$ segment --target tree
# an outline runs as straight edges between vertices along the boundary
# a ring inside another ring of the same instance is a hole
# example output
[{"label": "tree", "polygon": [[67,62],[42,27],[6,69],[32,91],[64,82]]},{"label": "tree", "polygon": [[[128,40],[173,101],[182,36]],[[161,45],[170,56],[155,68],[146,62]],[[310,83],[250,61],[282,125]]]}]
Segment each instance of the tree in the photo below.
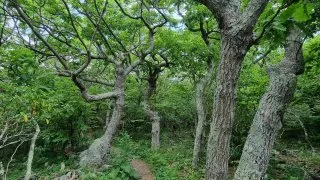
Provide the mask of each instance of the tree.
[{"label": "tree", "polygon": [[[139,7],[138,12],[140,11],[140,14],[137,16],[133,16],[127,13],[121,4],[117,0],[115,1],[123,13],[123,14],[132,19],[140,19],[146,27],[148,36],[150,42],[149,46],[146,50],[142,50],[136,54],[139,58],[141,62],[145,62],[147,69],[147,78],[141,77],[139,78],[146,79],[148,83],[148,87],[144,95],[143,102],[143,106],[146,113],[149,117],[152,123],[151,136],[152,134],[151,143],[151,148],[155,150],[159,149],[160,145],[160,117],[154,106],[151,104],[151,99],[156,93],[157,80],[164,67],[168,67],[169,65],[168,59],[160,52],[154,47],[154,41],[157,30],[165,25],[168,21],[168,19],[165,15],[159,8],[157,3],[149,3],[142,0]],[[158,60],[157,54],[161,54],[159,55],[163,62]],[[153,11],[158,12],[157,14],[149,13]],[[144,11],[148,11],[148,14],[144,14]],[[149,17],[146,16],[149,15]]]},{"label": "tree", "polygon": [[43,85],[46,83],[39,77],[40,73],[44,77],[50,73],[43,71],[33,59],[35,54],[31,51],[25,48],[18,49],[16,46],[4,44],[0,48],[0,59],[1,77],[0,86],[2,90],[0,97],[1,106],[0,107],[1,113],[0,115],[1,119],[0,126],[1,130],[0,137],[0,147],[2,162],[6,167],[2,174],[3,178],[6,179],[6,175],[10,174],[9,168],[11,163],[18,151],[24,153],[24,151],[19,149],[22,145],[27,143],[30,140],[29,152],[27,156],[27,168],[24,179],[30,179],[32,175],[32,167],[34,152],[40,129],[40,124],[48,124],[50,119],[48,116],[49,110],[47,107],[48,103],[47,98],[48,89],[49,84]]},{"label": "tree", "polygon": [[223,0],[198,0],[203,4],[212,12],[218,24],[221,36],[220,45],[220,58],[216,80],[216,86],[213,112],[207,149],[206,175],[206,179],[227,179],[228,163],[230,147],[230,141],[235,111],[235,90],[241,67],[244,58],[248,50],[251,46],[257,42],[263,33],[263,30],[260,36],[254,37],[253,31],[259,17],[267,5],[268,1],[264,0],[252,0],[247,4],[242,7],[240,1],[233,0],[228,2]]},{"label": "tree", "polygon": [[[148,24],[144,17],[144,11],[139,11],[138,16],[134,17],[127,14],[117,1],[109,4],[108,1],[96,1],[92,3],[77,1],[72,1],[68,2],[63,0],[60,2],[26,1],[22,2],[13,1],[8,4],[8,12],[15,23],[16,35],[20,37],[20,43],[31,49],[45,59],[54,59],[61,64],[54,62],[55,68],[60,76],[69,77],[79,89],[83,98],[89,102],[107,99],[115,99],[115,106],[108,126],[103,136],[95,140],[88,149],[80,154],[80,165],[83,167],[99,167],[107,162],[110,147],[120,121],[123,110],[124,103],[125,79],[141,62],[139,55],[146,56],[153,48],[153,34],[145,35],[146,29],[154,29],[165,23],[155,26]],[[96,83],[105,86],[105,92],[94,95],[90,94],[90,89],[86,86],[86,82]],[[92,67],[101,63],[104,67],[103,74],[99,77],[92,77],[92,75],[98,76]],[[122,24],[113,20],[122,18],[127,15],[129,20]],[[114,76],[111,82],[102,79]],[[63,9],[57,14],[55,9]],[[160,8],[156,8],[157,12],[161,12]],[[140,6],[146,6],[143,4],[137,4]],[[116,8],[120,6],[120,11]],[[26,26],[20,24],[24,22]]]},{"label": "tree", "polygon": [[[259,107],[253,120],[243,151],[234,179],[263,179],[266,173],[271,152],[276,137],[277,131],[281,128],[284,114],[293,97],[296,88],[297,80],[297,76],[304,72],[304,64],[302,50],[303,40],[304,42],[302,30],[309,35],[311,33],[315,30],[308,25],[303,27],[304,22],[316,22],[317,18],[314,15],[313,7],[317,7],[319,5],[304,2],[302,1],[293,4],[282,12],[276,22],[286,30],[287,28],[287,33],[282,33],[281,36],[287,35],[284,46],[285,52],[283,60],[274,66],[267,68],[267,71],[270,78],[268,89],[260,101]],[[277,11],[279,15],[281,11]]]},{"label": "tree", "polygon": [[207,58],[201,60],[206,62],[207,68],[204,76],[198,79],[196,85],[196,89],[195,93],[197,116],[196,127],[196,131],[194,143],[193,158],[192,163],[193,167],[197,167],[199,163],[199,155],[201,151],[201,146],[203,139],[203,134],[204,124],[207,117],[206,116],[204,100],[205,90],[207,86],[211,81],[214,77],[214,69],[215,71],[214,60],[215,52],[218,52],[214,48],[213,40],[217,40],[219,39],[212,34],[216,33],[220,33],[215,30],[215,25],[212,20],[212,14],[208,10],[201,6],[189,7],[186,16],[180,10],[180,4],[178,4],[178,11],[180,16],[182,16],[189,31],[194,32],[200,33],[202,39],[209,51]]},{"label": "tree", "polygon": [[31,140],[29,152],[28,154],[27,167],[26,173],[24,178],[25,180],[29,180],[31,178],[32,172],[32,165],[34,154],[35,144],[39,134],[40,130],[40,128],[37,122],[35,121],[33,121],[35,129],[35,132],[32,137]]},{"label": "tree", "polygon": [[156,56],[157,55],[152,55],[152,59],[154,60],[155,64],[153,64],[149,61],[148,63],[147,61],[147,76],[145,79],[147,82],[147,88],[145,91],[143,101],[143,107],[146,113],[149,117],[152,123],[152,128],[151,132],[152,136],[151,147],[154,151],[160,148],[160,121],[161,119],[153,104],[152,99],[153,101],[156,95],[157,85],[157,81],[161,72],[163,71],[165,67],[169,67],[169,63],[167,59],[162,55],[163,62],[160,61]]},{"label": "tree", "polygon": [[270,67],[267,71],[270,77],[269,88],[262,98],[249,132],[237,170],[235,174],[235,179],[263,179],[267,169],[270,156],[277,130],[281,128],[281,121],[285,111],[292,99],[297,81],[297,75],[301,74],[304,69],[303,64],[302,49],[303,39],[301,30],[294,26],[290,31],[285,44],[285,55],[282,62],[273,67]]}]

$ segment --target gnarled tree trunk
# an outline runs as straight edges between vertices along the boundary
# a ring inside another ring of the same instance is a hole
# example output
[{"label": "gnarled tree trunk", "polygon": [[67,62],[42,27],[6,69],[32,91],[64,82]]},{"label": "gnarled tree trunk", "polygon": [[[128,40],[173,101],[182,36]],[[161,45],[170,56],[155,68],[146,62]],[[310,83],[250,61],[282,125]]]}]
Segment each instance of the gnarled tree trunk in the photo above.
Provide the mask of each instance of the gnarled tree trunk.
[{"label": "gnarled tree trunk", "polygon": [[115,105],[112,116],[109,122],[106,130],[103,136],[95,140],[94,141],[87,150],[83,151],[80,155],[80,163],[79,163],[81,167],[98,168],[105,164],[107,164],[108,156],[111,146],[111,144],[119,126],[121,118],[123,112],[124,102],[124,97],[125,75],[123,67],[119,67],[119,65],[118,64],[117,71],[117,75],[115,87],[115,91],[119,93],[116,99]]},{"label": "gnarled tree trunk", "polygon": [[262,98],[260,102],[259,108],[255,116],[245,144],[241,158],[234,179],[241,180],[246,179],[250,179],[254,180],[259,179],[263,179],[267,169],[271,151],[273,147],[277,131],[281,128],[281,122],[285,111],[288,105],[291,101],[296,87],[297,76],[303,72],[302,51],[301,49],[302,45],[301,31],[295,27],[290,32],[290,33],[286,40],[285,49],[285,55],[283,61],[276,66],[267,70],[270,77],[269,88]]},{"label": "gnarled tree trunk", "polygon": [[199,160],[199,156],[201,149],[201,145],[203,133],[203,129],[204,123],[206,119],[204,108],[203,99],[205,88],[206,86],[210,81],[213,75],[213,69],[214,71],[212,56],[209,59],[208,67],[208,71],[203,79],[200,80],[196,86],[196,100],[197,120],[196,134],[195,136],[193,154],[192,166],[194,167],[198,166]]},{"label": "gnarled tree trunk", "polygon": [[151,98],[155,95],[156,91],[156,89],[157,75],[153,76],[149,76],[148,81],[148,89],[145,94],[144,97],[143,106],[145,111],[149,117],[151,121],[152,125],[151,136],[152,134],[151,149],[156,150],[160,148],[160,117],[155,109],[151,103]]}]

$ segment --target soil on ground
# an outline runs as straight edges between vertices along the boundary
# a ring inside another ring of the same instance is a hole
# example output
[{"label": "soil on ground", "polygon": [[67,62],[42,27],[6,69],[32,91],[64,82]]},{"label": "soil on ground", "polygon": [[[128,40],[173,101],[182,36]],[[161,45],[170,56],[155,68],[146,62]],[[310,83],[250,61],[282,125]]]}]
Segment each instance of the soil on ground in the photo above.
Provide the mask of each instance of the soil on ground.
[{"label": "soil on ground", "polygon": [[154,178],[153,174],[150,169],[148,164],[141,160],[137,159],[133,159],[131,162],[132,167],[136,170],[142,179],[143,180],[154,180]]}]

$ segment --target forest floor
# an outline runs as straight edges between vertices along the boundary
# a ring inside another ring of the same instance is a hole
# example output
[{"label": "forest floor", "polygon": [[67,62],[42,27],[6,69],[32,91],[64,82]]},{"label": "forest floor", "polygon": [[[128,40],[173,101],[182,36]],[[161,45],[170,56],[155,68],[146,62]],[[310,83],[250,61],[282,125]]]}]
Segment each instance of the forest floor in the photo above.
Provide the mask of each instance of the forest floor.
[{"label": "forest floor", "polygon": [[[98,172],[81,171],[81,179],[88,180],[104,180],[108,179],[123,180],[127,179],[160,180],[199,180],[204,179],[205,152],[201,153],[201,166],[195,169],[191,167],[193,144],[193,138],[189,131],[183,132],[183,131],[174,133],[170,132],[163,132],[161,138],[162,142],[160,150],[154,151],[150,150],[149,135],[131,134],[124,131],[117,136],[111,152],[110,166],[106,170]],[[267,175],[266,180],[302,180],[307,179],[312,175],[320,176],[320,155],[319,151],[312,152],[309,147],[301,142],[295,142],[293,145],[288,142],[283,142],[281,139],[276,142],[275,150],[273,150]],[[77,156],[71,157],[41,157],[38,155],[34,162],[33,171],[38,179],[53,179],[76,169],[77,169]],[[12,164],[9,168],[8,180],[16,180],[23,176],[25,172],[25,161],[19,162],[13,160]],[[232,149],[232,154],[230,166],[230,179],[237,165],[237,159],[241,152],[236,152],[239,150]],[[65,169],[61,169],[62,161],[65,165]]]},{"label": "forest floor", "polygon": [[142,180],[154,180],[154,176],[150,169],[149,165],[143,161],[139,159],[133,159],[131,162],[131,164],[134,170],[137,171],[140,176]]}]

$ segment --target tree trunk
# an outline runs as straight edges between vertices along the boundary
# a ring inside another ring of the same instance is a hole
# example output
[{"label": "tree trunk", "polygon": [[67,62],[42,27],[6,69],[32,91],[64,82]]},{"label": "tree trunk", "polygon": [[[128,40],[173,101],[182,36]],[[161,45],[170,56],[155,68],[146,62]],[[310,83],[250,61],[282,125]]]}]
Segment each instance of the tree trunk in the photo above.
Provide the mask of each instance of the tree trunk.
[{"label": "tree trunk", "polygon": [[32,172],[32,165],[34,154],[34,150],[36,141],[38,137],[39,131],[40,133],[40,128],[37,122],[34,121],[35,125],[35,128],[36,130],[31,140],[31,141],[28,157],[27,164],[27,168],[26,173],[24,179],[25,180],[29,180],[31,176]]},{"label": "tree trunk", "polygon": [[193,156],[192,165],[193,167],[197,167],[199,162],[199,155],[201,151],[201,147],[203,135],[203,130],[204,122],[206,119],[206,117],[204,109],[203,99],[204,91],[206,86],[210,81],[213,75],[213,71],[214,69],[213,65],[213,61],[211,57],[209,57],[208,70],[204,78],[199,81],[196,87],[196,107],[198,120],[197,123],[195,139],[194,143]]},{"label": "tree trunk", "polygon": [[155,115],[159,117],[153,119],[155,120],[152,120],[152,136],[151,149],[154,150],[158,150],[160,147],[160,117],[157,115]]},{"label": "tree trunk", "polygon": [[2,178],[2,180],[6,180],[5,172],[4,167],[2,162],[0,160],[0,178]]},{"label": "tree trunk", "polygon": [[227,178],[229,154],[230,146],[230,141],[235,111],[235,99],[236,85],[241,67],[244,57],[249,49],[253,44],[258,42],[263,33],[256,37],[258,38],[253,37],[253,29],[259,17],[264,10],[269,0],[251,0],[243,9],[241,2],[238,0],[196,0],[206,6],[213,14],[217,22],[221,34],[220,59],[218,70],[218,75],[216,78],[216,89],[214,97],[213,114],[213,119],[210,128],[207,150],[206,175],[206,180],[223,180]]},{"label": "tree trunk", "polygon": [[106,130],[110,121],[110,120],[112,117],[111,118],[111,113],[113,109],[113,102],[111,102],[108,106],[108,107],[105,118],[105,123],[104,130]]},{"label": "tree trunk", "polygon": [[156,150],[160,148],[160,117],[158,114],[158,113],[152,105],[150,101],[153,96],[155,95],[156,91],[156,87],[157,77],[151,76],[150,76],[148,80],[148,89],[144,97],[143,106],[145,111],[149,117],[152,122],[152,126],[151,135],[152,135],[151,148],[152,150]]},{"label": "tree trunk", "polygon": [[107,164],[108,156],[111,146],[111,144],[117,131],[118,127],[119,126],[122,114],[124,105],[124,94],[125,76],[123,67],[119,67],[119,65],[118,64],[117,71],[117,77],[115,87],[115,91],[120,93],[116,99],[115,105],[111,119],[103,136],[95,140],[94,141],[87,150],[83,151],[80,155],[80,163],[79,163],[81,167],[96,168],[98,168],[105,164]]},{"label": "tree trunk", "polygon": [[245,144],[241,158],[234,179],[238,180],[249,179],[255,180],[258,179],[264,179],[265,174],[267,169],[271,151],[275,140],[276,134],[282,124],[281,122],[285,111],[288,105],[291,101],[294,93],[297,79],[297,75],[301,74],[303,71],[302,52],[301,48],[302,44],[301,32],[296,27],[291,30],[289,35],[286,40],[285,49],[285,56],[282,62],[278,64],[278,65],[267,70],[270,77],[269,88],[262,98],[260,102],[259,108],[255,116]]},{"label": "tree trunk", "polygon": [[229,154],[230,148],[230,142],[235,112],[235,99],[236,85],[239,75],[241,67],[247,48],[248,44],[241,41],[237,37],[221,34],[221,54],[216,82],[216,86],[213,109],[213,117],[210,128],[210,131],[207,148],[206,175],[206,179],[211,180],[223,180],[227,178]]}]

